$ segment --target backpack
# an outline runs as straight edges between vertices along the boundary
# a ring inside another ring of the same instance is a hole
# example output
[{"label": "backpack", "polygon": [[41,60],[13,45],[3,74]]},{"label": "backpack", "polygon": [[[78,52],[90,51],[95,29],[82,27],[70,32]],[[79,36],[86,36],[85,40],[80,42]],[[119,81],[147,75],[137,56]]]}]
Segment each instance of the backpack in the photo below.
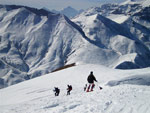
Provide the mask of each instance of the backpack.
[{"label": "backpack", "polygon": [[72,90],[72,86],[70,84],[68,87],[68,90],[72,91],[70,90]]},{"label": "backpack", "polygon": [[70,90],[72,90],[72,86],[70,84]]}]

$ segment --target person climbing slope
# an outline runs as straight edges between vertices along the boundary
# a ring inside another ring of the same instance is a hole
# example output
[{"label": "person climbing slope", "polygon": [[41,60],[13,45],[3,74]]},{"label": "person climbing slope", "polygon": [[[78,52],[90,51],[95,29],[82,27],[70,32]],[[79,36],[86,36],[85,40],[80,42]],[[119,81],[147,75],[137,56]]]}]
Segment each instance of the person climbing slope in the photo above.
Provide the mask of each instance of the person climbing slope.
[{"label": "person climbing slope", "polygon": [[59,96],[60,90],[58,87],[55,87],[53,91],[55,92],[55,96]]},{"label": "person climbing slope", "polygon": [[66,85],[68,86],[67,91],[67,95],[70,95],[70,91],[72,90],[72,85]]},{"label": "person climbing slope", "polygon": [[89,84],[88,89],[87,87],[87,92],[92,91],[93,91],[93,89],[95,86],[94,81],[97,82],[97,81],[94,75],[93,76],[93,71],[91,71],[89,76],[88,76],[87,80]]}]

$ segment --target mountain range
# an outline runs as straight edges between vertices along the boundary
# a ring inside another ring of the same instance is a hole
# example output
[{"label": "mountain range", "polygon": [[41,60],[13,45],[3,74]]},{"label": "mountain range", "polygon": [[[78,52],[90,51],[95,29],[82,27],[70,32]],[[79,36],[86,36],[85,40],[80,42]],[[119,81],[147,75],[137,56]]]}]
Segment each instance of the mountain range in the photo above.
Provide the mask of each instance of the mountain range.
[{"label": "mountain range", "polygon": [[150,8],[144,5],[133,3],[135,4],[105,4],[98,7],[94,7],[87,10],[78,15],[71,20],[65,16],[61,14],[56,14],[43,9],[37,9],[25,6],[7,5],[0,5],[0,88],[6,87],[13,84],[39,76],[52,72],[54,70],[69,64],[75,63],[76,65],[85,64],[98,64],[106,66],[112,68],[122,69],[126,69],[145,68],[150,66],[150,22],[149,18],[150,12]]}]

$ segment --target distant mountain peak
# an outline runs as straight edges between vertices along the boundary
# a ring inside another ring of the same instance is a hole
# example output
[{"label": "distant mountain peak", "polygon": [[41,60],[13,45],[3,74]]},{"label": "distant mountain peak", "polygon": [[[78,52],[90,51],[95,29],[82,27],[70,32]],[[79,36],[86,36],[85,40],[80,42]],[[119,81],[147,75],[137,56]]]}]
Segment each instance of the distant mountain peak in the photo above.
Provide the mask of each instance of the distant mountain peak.
[{"label": "distant mountain peak", "polygon": [[79,10],[79,11],[75,9],[70,6],[66,6],[68,7],[61,9],[63,10],[58,11],[54,9],[50,11],[54,13],[59,13],[63,14],[69,18],[72,18],[84,11],[83,9]]},{"label": "distant mountain peak", "polygon": [[70,6],[68,6],[62,10],[67,9],[71,9],[76,10]]},{"label": "distant mountain peak", "polygon": [[60,12],[70,18],[75,16],[79,13],[78,10],[75,9],[70,6],[67,7],[60,11]]}]

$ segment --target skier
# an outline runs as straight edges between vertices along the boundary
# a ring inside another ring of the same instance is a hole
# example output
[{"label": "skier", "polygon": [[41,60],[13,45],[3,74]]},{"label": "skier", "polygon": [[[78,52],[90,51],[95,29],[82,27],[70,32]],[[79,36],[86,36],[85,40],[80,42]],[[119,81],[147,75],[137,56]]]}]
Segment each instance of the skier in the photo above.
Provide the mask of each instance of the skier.
[{"label": "skier", "polygon": [[72,86],[70,85],[66,85],[68,86],[67,91],[67,95],[70,95],[70,91],[72,90]]},{"label": "skier", "polygon": [[94,81],[97,82],[97,81],[94,75],[93,76],[93,71],[91,71],[89,76],[88,76],[87,80],[89,84],[87,91],[87,92],[92,91],[93,91],[93,89],[95,86]]},{"label": "skier", "polygon": [[55,87],[53,91],[55,92],[55,96],[59,96],[60,90],[58,87]]}]

